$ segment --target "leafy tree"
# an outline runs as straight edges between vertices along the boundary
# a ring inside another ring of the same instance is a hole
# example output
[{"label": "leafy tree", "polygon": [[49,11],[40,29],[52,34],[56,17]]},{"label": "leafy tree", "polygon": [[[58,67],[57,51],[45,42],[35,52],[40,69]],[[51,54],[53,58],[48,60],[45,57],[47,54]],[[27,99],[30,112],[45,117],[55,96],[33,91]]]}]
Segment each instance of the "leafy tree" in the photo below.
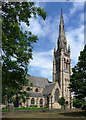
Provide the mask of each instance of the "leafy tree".
[{"label": "leafy tree", "polygon": [[81,98],[82,99],[73,98],[73,107],[80,108],[85,104],[85,99]]},{"label": "leafy tree", "polygon": [[34,35],[29,31],[27,31],[23,32],[21,24],[21,22],[25,22],[29,27],[30,23],[30,18],[35,17],[33,18],[37,18],[37,14],[43,18],[45,20],[47,14],[43,11],[45,10],[40,8],[41,7],[36,7],[34,3],[35,2],[3,2],[2,5],[2,58],[3,62],[2,71],[2,94],[3,102],[7,101],[11,102],[14,95],[16,95],[16,96],[19,100],[21,95],[21,97],[26,95],[26,92],[24,91],[19,91],[23,88],[21,87],[27,85],[26,75],[28,70],[27,66],[28,66],[30,58],[31,60],[32,58],[33,43],[36,43],[38,39],[38,37]]},{"label": "leafy tree", "polygon": [[72,92],[74,92],[74,96],[79,99],[84,98],[86,97],[86,46],[85,44],[83,51],[80,52],[80,54],[77,65],[72,69],[73,74],[71,76],[71,80],[70,78],[71,84],[70,82],[70,87],[69,87]]},{"label": "leafy tree", "polygon": [[65,104],[65,100],[64,97],[60,97],[62,98],[59,98],[58,103],[61,105],[62,109]]}]

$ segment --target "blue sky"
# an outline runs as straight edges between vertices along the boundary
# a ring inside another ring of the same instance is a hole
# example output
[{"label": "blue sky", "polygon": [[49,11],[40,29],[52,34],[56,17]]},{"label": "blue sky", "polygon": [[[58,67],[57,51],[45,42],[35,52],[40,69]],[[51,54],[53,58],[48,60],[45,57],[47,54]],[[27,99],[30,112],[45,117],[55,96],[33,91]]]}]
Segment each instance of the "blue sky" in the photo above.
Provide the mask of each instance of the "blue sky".
[{"label": "blue sky", "polygon": [[22,25],[25,30],[29,30],[33,32],[32,33],[38,36],[39,40],[36,44],[34,44],[33,56],[33,60],[31,60],[29,65],[28,66],[28,74],[41,77],[48,78],[51,82],[52,80],[53,62],[53,50],[55,46],[57,49],[57,43],[59,27],[61,11],[62,8],[63,14],[65,27],[65,31],[67,40],[67,44],[70,44],[71,49],[71,53],[72,67],[77,64],[79,54],[82,49],[83,49],[84,43],[84,3],[82,2],[60,2],[39,2],[35,4],[37,5],[36,6],[43,8],[47,13],[48,15],[45,21],[40,17],[39,18],[39,15],[37,19],[33,19],[33,17],[30,21],[30,26],[28,27],[27,28],[26,24],[22,23]]}]

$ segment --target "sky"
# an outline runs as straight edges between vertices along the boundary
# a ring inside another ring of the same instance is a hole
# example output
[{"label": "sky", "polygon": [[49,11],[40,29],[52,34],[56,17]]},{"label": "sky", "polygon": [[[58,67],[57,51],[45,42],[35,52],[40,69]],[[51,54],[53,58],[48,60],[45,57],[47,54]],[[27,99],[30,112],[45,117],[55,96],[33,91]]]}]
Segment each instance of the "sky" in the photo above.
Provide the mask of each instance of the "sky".
[{"label": "sky", "polygon": [[38,42],[33,44],[34,45],[33,56],[33,60],[30,60],[30,64],[28,66],[28,74],[35,76],[46,78],[48,78],[49,81],[52,81],[53,75],[52,77],[53,67],[53,53],[54,47],[57,48],[57,43],[59,30],[59,26],[61,13],[61,10],[62,8],[64,21],[65,32],[67,40],[67,48],[70,43],[71,51],[71,57],[72,67],[73,67],[77,64],[78,60],[78,56],[80,55],[80,51],[83,50],[84,46],[84,2],[39,2],[34,4],[38,7],[44,8],[48,15],[45,21],[41,18],[43,17],[38,16],[37,19],[32,18],[30,21],[30,25],[29,27],[24,23],[22,23],[23,29],[28,31],[30,30],[33,34],[37,35],[39,39]]}]

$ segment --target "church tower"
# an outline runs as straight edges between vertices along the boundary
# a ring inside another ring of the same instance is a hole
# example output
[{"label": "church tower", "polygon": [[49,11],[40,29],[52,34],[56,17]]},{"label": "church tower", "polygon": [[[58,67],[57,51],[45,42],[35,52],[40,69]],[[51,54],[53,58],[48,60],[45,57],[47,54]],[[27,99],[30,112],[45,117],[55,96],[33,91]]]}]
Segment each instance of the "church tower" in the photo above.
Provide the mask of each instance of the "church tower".
[{"label": "church tower", "polygon": [[68,87],[69,87],[70,80],[71,70],[71,65],[70,50],[70,45],[67,50],[67,40],[65,34],[64,23],[62,11],[61,9],[61,16],[59,28],[59,33],[57,45],[57,51],[54,47],[54,53],[53,68],[53,82],[57,82],[61,90],[61,94],[62,94],[61,96],[65,98],[66,102],[67,105],[68,103],[68,106],[71,106],[71,92],[70,92]]}]

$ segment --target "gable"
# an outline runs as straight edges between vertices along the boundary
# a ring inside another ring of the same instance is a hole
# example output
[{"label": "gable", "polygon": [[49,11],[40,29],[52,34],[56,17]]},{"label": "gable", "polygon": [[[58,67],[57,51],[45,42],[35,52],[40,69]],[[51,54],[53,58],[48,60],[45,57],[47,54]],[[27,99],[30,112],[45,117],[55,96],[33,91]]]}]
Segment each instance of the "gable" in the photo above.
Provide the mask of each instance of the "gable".
[{"label": "gable", "polygon": [[51,83],[48,85],[46,85],[43,91],[43,95],[47,95],[51,94],[56,84],[57,83]]}]

